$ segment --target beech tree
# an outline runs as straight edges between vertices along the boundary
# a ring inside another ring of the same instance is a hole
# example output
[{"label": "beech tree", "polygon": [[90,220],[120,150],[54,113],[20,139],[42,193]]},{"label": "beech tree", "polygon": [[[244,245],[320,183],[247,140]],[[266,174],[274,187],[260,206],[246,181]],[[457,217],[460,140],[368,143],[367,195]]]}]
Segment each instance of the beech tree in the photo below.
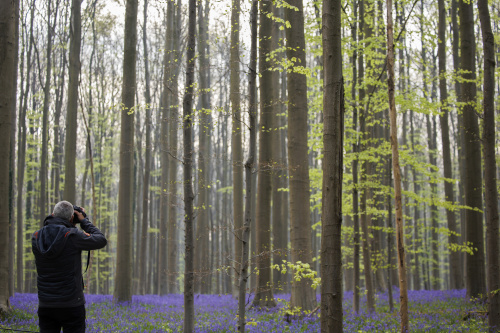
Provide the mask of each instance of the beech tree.
[{"label": "beech tree", "polygon": [[[0,139],[2,143],[0,150],[0,207],[6,212],[8,212],[9,202],[9,169],[10,141],[12,121],[12,116],[13,93],[16,89],[13,83],[14,74],[17,69],[15,65],[17,56],[15,53],[17,41],[15,24],[18,13],[17,0],[2,0],[0,3]],[[0,315],[4,315],[10,309],[9,272],[9,214],[5,213],[0,219]]]},{"label": "beech tree", "polygon": [[322,278],[321,287],[321,332],[343,332],[343,319],[342,300],[343,296],[342,283],[342,256],[341,252],[342,238],[342,196],[343,162],[344,114],[344,94],[342,64],[342,49],[341,18],[342,4],[340,0],[323,0],[322,31],[324,71],[323,96],[323,114],[324,118],[323,137],[324,152],[322,194],[322,230],[321,253],[321,274]]},{"label": "beech tree", "polygon": [[114,300],[118,302],[131,301],[132,297],[132,221],[133,220],[132,205],[133,200],[132,193],[133,176],[134,172],[133,164],[134,146],[134,122],[135,102],[136,74],[137,17],[138,5],[138,0],[127,0],[125,16],[124,51],[123,62],[123,74],[121,116],[120,150],[119,194],[118,203],[118,233],[115,288],[114,293]]}]

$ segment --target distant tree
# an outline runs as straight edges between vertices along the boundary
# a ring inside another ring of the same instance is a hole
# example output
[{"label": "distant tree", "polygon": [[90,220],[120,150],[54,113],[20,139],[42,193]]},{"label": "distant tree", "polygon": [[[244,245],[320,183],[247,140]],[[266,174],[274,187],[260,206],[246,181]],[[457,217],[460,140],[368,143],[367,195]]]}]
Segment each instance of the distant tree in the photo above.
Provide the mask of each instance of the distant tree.
[{"label": "distant tree", "polygon": [[[288,105],[288,153],[290,200],[290,228],[291,258],[293,264],[302,263],[312,265],[312,248],[311,244],[312,232],[310,221],[310,192],[308,150],[308,118],[307,95],[307,76],[294,68],[287,73]],[[294,66],[306,67],[306,61],[304,29],[304,17],[302,0],[293,0],[288,3],[295,8],[285,8],[285,19],[291,23],[291,27],[286,29],[286,55],[289,60],[296,59]],[[299,282],[292,278],[291,308],[299,307],[304,311],[312,311],[316,306],[315,292],[311,286],[312,280],[303,277]]]},{"label": "distant tree", "polygon": [[[440,117],[440,119],[443,153],[443,161],[444,177],[448,179],[452,179],[451,147],[449,135],[448,106],[448,94],[445,73],[446,75],[446,12],[444,0],[438,0],[439,19],[438,30],[438,47],[439,69],[439,83],[442,115]],[[456,251],[450,251],[449,259],[450,265],[450,289],[461,289],[460,253]],[[449,208],[446,212],[447,216],[448,228],[450,232],[448,240],[449,243],[457,244],[458,242],[456,219],[454,211]],[[445,191],[445,198],[447,201],[454,202],[454,196],[453,183],[447,181],[444,183]]]},{"label": "distant tree", "polygon": [[[0,149],[0,207],[4,212],[8,212],[9,202],[9,171],[10,141],[12,121],[11,117],[14,92],[16,88],[13,83],[16,59],[15,48],[16,42],[16,30],[15,25],[18,12],[18,8],[15,0],[2,0],[0,3],[0,139],[2,143]],[[10,309],[9,272],[9,213],[4,213],[0,220],[0,315],[4,315]]]},{"label": "distant tree", "polygon": [[144,8],[143,12],[144,18],[142,35],[143,39],[144,59],[145,81],[145,97],[146,107],[145,128],[146,126],[145,159],[142,200],[143,200],[142,217],[140,235],[139,249],[138,264],[140,265],[139,288],[139,294],[145,294],[146,292],[147,260],[145,260],[147,252],[148,223],[149,201],[149,188],[151,164],[151,152],[152,148],[151,139],[151,111],[152,107],[151,102],[150,81],[149,60],[147,32],[148,6],[148,0],[144,0]]},{"label": "distant tree", "polygon": [[75,166],[77,146],[76,147],[77,133],[78,91],[80,70],[81,65],[80,60],[81,38],[81,0],[72,0],[71,13],[70,36],[69,67],[69,77],[67,107],[66,126],[65,150],[64,154],[65,162],[65,175],[64,196],[65,200],[75,204],[76,196],[76,173]]},{"label": "distant tree", "polygon": [[[237,263],[242,256],[240,243],[242,235],[243,217],[243,162],[242,139],[242,123],[240,105],[240,79],[239,75],[240,57],[239,53],[240,11],[240,0],[233,0],[231,12],[230,69],[230,96],[232,120],[232,134],[231,143],[232,165],[233,191],[233,215],[235,239],[234,254]],[[237,290],[238,284],[238,280],[234,278],[235,291]],[[236,271],[240,271],[238,264]]]},{"label": "distant tree", "polygon": [[465,216],[466,241],[470,243],[473,253],[466,256],[466,288],[468,297],[477,297],[486,293],[486,281],[484,255],[482,199],[482,187],[481,156],[479,127],[475,104],[476,100],[476,67],[475,63],[476,51],[474,28],[473,4],[463,1],[459,1],[460,29],[460,47],[462,76],[464,80],[461,85],[461,101],[463,105],[464,147],[465,161],[467,173],[465,180],[465,205],[474,209],[466,209]]},{"label": "distant tree", "polygon": [[133,217],[132,210],[133,203],[132,192],[132,188],[134,176],[133,159],[134,161],[134,123],[135,101],[136,73],[137,16],[138,0],[127,0],[126,4],[124,41],[123,70],[121,117],[120,146],[120,161],[118,207],[117,253],[114,298],[116,302],[132,301],[132,222]]},{"label": "distant tree", "polygon": [[321,333],[343,332],[343,316],[342,301],[343,297],[342,280],[342,253],[341,249],[342,241],[342,200],[343,166],[344,109],[344,96],[342,64],[342,34],[341,30],[342,14],[342,4],[340,0],[323,0],[322,31],[324,69],[323,98],[323,117],[324,121],[323,136],[324,153],[323,166],[322,203],[321,273]]},{"label": "distant tree", "polygon": [[488,296],[488,322],[491,331],[498,331],[500,327],[500,273],[499,246],[499,225],[498,196],[496,172],[497,171],[495,149],[495,106],[494,102],[495,96],[495,50],[494,35],[492,31],[490,15],[487,0],[478,0],[477,4],[481,25],[484,59],[483,110],[484,114],[483,125],[484,172],[485,176],[485,194],[487,238],[487,274]]},{"label": "distant tree", "polygon": [[184,200],[185,242],[185,262],[184,285],[184,333],[190,333],[194,331],[194,254],[194,221],[193,203],[194,199],[193,188],[193,152],[194,146],[192,140],[193,114],[192,111],[194,87],[195,50],[196,42],[195,36],[196,24],[196,0],[189,0],[188,4],[188,14],[189,12],[186,58],[185,90],[183,100],[183,147],[184,159],[183,170]]}]

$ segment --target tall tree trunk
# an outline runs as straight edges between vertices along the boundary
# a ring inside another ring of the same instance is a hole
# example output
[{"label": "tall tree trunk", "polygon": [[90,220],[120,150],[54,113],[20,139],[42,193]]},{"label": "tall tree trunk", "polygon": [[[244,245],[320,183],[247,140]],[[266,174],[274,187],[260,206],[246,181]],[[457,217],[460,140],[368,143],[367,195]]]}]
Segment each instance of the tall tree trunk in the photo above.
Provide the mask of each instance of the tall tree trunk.
[{"label": "tall tree trunk", "polygon": [[251,220],[252,202],[252,175],[252,170],[255,166],[255,158],[257,154],[256,139],[257,141],[257,100],[256,96],[257,90],[256,84],[257,70],[257,18],[258,0],[253,0],[252,3],[250,18],[251,30],[251,42],[250,59],[248,80],[249,90],[249,122],[250,126],[249,130],[250,142],[248,159],[245,163],[246,197],[245,200],[245,219],[243,225],[243,231],[241,234],[241,244],[236,243],[235,247],[241,245],[241,267],[239,273],[238,313],[238,332],[243,333],[245,330],[246,319],[245,321],[246,292],[248,279],[249,256],[249,244]]},{"label": "tall tree trunk", "polygon": [[119,197],[118,198],[118,225],[116,270],[114,300],[118,302],[131,301],[132,295],[132,227],[133,219],[132,204],[133,200],[132,195],[132,190],[134,174],[133,162],[134,158],[134,122],[135,100],[136,78],[136,55],[137,33],[137,18],[138,0],[127,0],[126,7],[125,20],[122,96],[120,143]]},{"label": "tall tree trunk", "polygon": [[[16,62],[16,55],[15,53],[17,41],[15,24],[18,13],[18,7],[15,0],[0,2],[0,114],[0,142],[2,142],[0,149],[0,207],[4,212],[8,212],[9,200],[9,167],[10,141],[12,121],[11,117],[14,92],[16,88],[13,83],[14,73],[17,69],[15,66]],[[0,314],[4,315],[10,309],[9,272],[9,213],[4,213],[0,220]]]},{"label": "tall tree trunk", "polygon": [[[361,195],[360,201],[361,215],[361,225],[363,237],[362,241],[363,261],[364,265],[365,285],[367,293],[367,307],[369,311],[375,311],[375,295],[373,283],[373,274],[371,262],[372,256],[371,257],[370,240],[371,214],[368,213],[368,203],[371,198],[372,191],[367,185],[372,173],[372,164],[366,158],[362,164],[362,173],[361,177],[363,189]],[[373,2],[363,1],[363,16],[360,12],[360,17],[364,18],[366,12],[366,18],[363,24],[364,44],[366,56],[366,76],[370,77],[374,68],[373,63],[373,53],[366,51],[373,48],[373,31],[374,17]],[[362,134],[363,150],[368,150],[371,144],[372,132],[372,127],[366,125],[369,117],[369,104],[364,100],[365,96],[365,91],[359,95],[364,107],[362,114],[360,114],[360,131]],[[365,84],[366,90],[371,95],[374,86]],[[360,69],[360,74],[365,72]]]},{"label": "tall tree trunk", "polygon": [[168,218],[168,174],[169,150],[168,139],[169,111],[171,95],[168,90],[171,89],[169,82],[170,78],[170,73],[169,69],[172,50],[170,43],[172,36],[172,31],[168,29],[175,22],[168,20],[170,12],[167,4],[167,33],[165,36],[165,44],[163,58],[163,81],[162,88],[161,111],[160,140],[160,166],[161,170],[160,183],[160,204],[159,211],[160,215],[159,224],[159,250],[157,264],[158,269],[157,286],[158,295],[166,295],[168,291],[167,252],[167,242],[168,232],[167,228]]},{"label": "tall tree trunk", "polygon": [[[273,257],[273,265],[281,265],[286,258],[288,240],[287,233],[287,222],[284,218],[282,213],[283,209],[283,201],[282,180],[284,177],[284,168],[282,146],[284,143],[283,133],[280,128],[283,117],[282,115],[280,95],[281,90],[276,87],[280,87],[280,73],[274,70],[272,76],[274,91],[273,102],[273,108],[271,149],[275,166],[272,173],[272,235]],[[284,286],[286,275],[275,269],[273,272],[273,285],[274,291],[282,293]],[[279,28],[280,24],[273,21],[271,43],[272,41],[272,50],[276,50],[282,46],[280,42],[280,32]],[[283,9],[273,5],[273,15],[278,18],[283,16]],[[277,54],[277,60],[278,62],[282,54]]]},{"label": "tall tree trunk", "polygon": [[75,165],[77,146],[76,147],[77,133],[78,91],[80,69],[81,65],[80,60],[81,36],[81,0],[72,0],[71,14],[70,35],[69,73],[68,95],[67,106],[66,127],[65,150],[64,156],[65,158],[65,174],[64,199],[74,204],[76,197],[76,174]]},{"label": "tall tree trunk", "polygon": [[15,141],[17,117],[17,85],[18,81],[19,49],[19,23],[20,19],[19,14],[20,4],[18,0],[16,0],[14,9],[15,13],[14,32],[15,39],[14,50],[14,60],[13,83],[14,89],[12,90],[11,111],[10,143],[9,160],[9,222],[9,294],[13,297],[15,289],[14,273],[15,253],[15,235],[16,229],[14,217],[14,206],[15,158]]},{"label": "tall tree trunk", "polygon": [[194,81],[195,52],[196,6],[196,0],[189,0],[189,14],[187,43],[186,72],[185,91],[183,101],[183,140],[184,162],[183,168],[184,174],[183,180],[184,188],[185,234],[185,262],[184,285],[184,333],[190,333],[194,331],[194,230],[193,218],[194,220],[193,203],[194,198],[193,189],[193,153],[192,130],[193,123],[192,112]]},{"label": "tall tree trunk", "polygon": [[[308,132],[307,83],[306,75],[295,71],[289,71],[287,76],[288,86],[288,157],[290,192],[291,258],[293,264],[302,263],[312,265],[312,258],[310,212],[310,196],[308,150]],[[294,65],[306,67],[304,28],[304,17],[302,0],[293,0],[288,3],[296,8],[285,8],[285,20],[293,23],[290,28],[286,29],[287,59],[296,59]],[[292,278],[292,290],[290,308],[300,307],[303,311],[312,311],[316,305],[315,293],[311,286],[312,280],[303,278],[298,281]]]},{"label": "tall tree trunk", "polygon": [[[173,156],[178,156],[178,140],[177,136],[179,125],[179,121],[178,106],[179,102],[178,91],[178,76],[179,70],[177,66],[174,66],[175,60],[179,58],[180,17],[181,4],[179,0],[177,5],[172,0],[167,4],[168,28],[173,29],[167,35],[171,37],[171,52],[169,56],[170,72],[169,72],[171,87],[166,93],[172,94],[169,99],[170,104],[169,111],[169,150]],[[167,244],[167,268],[168,274],[167,278],[168,284],[168,293],[174,293],[177,289],[177,231],[178,227],[177,222],[177,167],[178,161],[174,158],[170,156],[168,167],[169,174],[168,191],[168,220],[167,233],[168,237]],[[168,22],[173,22],[171,27]],[[174,12],[177,7],[177,14]]]},{"label": "tall tree trunk", "polygon": [[259,272],[257,279],[257,288],[255,297],[253,301],[253,306],[272,307],[276,305],[272,292],[271,265],[271,225],[270,221],[271,217],[271,192],[272,188],[271,175],[272,168],[271,135],[273,100],[272,72],[270,68],[272,65],[268,55],[271,51],[272,23],[270,16],[273,4],[271,0],[262,0],[260,3],[260,21],[259,38],[260,42],[259,55],[260,93],[260,121],[258,178],[257,191],[256,220],[256,234],[257,268]]},{"label": "tall tree trunk", "polygon": [[495,110],[494,106],[495,88],[495,59],[494,40],[487,0],[477,0],[478,8],[481,24],[484,58],[483,108],[484,112],[483,127],[484,168],[485,180],[485,194],[487,237],[487,265],[488,269],[487,273],[488,297],[488,322],[491,331],[499,330],[500,326],[500,292],[499,294],[500,284],[499,237],[498,189],[497,191],[495,143]]},{"label": "tall tree trunk", "polygon": [[151,151],[152,147],[151,142],[151,111],[152,107],[151,102],[150,84],[149,63],[147,31],[148,7],[148,0],[144,0],[144,8],[143,13],[144,17],[142,34],[143,39],[144,57],[145,83],[145,104],[146,112],[145,125],[146,129],[145,150],[145,159],[142,200],[143,201],[142,214],[142,220],[140,233],[139,252],[138,258],[140,258],[138,265],[140,265],[139,288],[139,294],[146,294],[146,289],[145,291],[147,272],[147,263],[146,256],[147,252],[148,224],[149,200],[149,187],[151,163]]},{"label": "tall tree trunk", "polygon": [[404,238],[402,200],[401,181],[401,177],[399,161],[398,140],[397,133],[397,118],[395,101],[394,62],[394,40],[393,35],[392,0],[387,0],[387,62],[388,84],[388,91],[390,114],[391,142],[392,150],[392,163],[394,178],[394,188],[396,215],[396,242],[398,258],[399,285],[400,291],[400,324],[402,333],[409,331],[408,304],[407,286],[405,262],[405,249]]},{"label": "tall tree trunk", "polygon": [[[234,257],[237,263],[242,256],[241,250],[243,218],[243,167],[242,134],[242,123],[240,107],[240,85],[239,70],[240,62],[239,53],[240,9],[240,0],[233,0],[231,14],[231,26],[230,67],[230,94],[232,121],[232,132],[231,143],[232,165],[233,191],[233,212],[234,230],[235,236]],[[235,277],[234,282],[234,296],[238,288],[238,281]],[[241,269],[237,264],[236,270],[238,273]]]},{"label": "tall tree trunk", "polygon": [[467,209],[465,213],[466,233],[466,240],[473,250],[473,255],[467,254],[466,259],[466,288],[468,297],[475,297],[486,294],[483,232],[482,195],[482,188],[481,155],[478,119],[475,108],[476,96],[476,78],[475,55],[476,47],[475,43],[473,5],[460,0],[459,4],[460,24],[460,39],[461,67],[464,81],[461,86],[461,100],[463,104],[464,148],[466,176],[465,181],[465,205],[478,210]]},{"label": "tall tree trunk", "polygon": [[341,249],[342,239],[341,235],[342,217],[343,142],[344,130],[344,92],[342,66],[341,0],[323,0],[322,31],[324,69],[323,98],[323,117],[324,121],[323,138],[324,149],[322,195],[322,229],[321,252],[321,274],[322,278],[321,295],[321,332],[343,332],[342,287],[342,254]]},{"label": "tall tree trunk", "polygon": [[57,22],[57,6],[54,12],[54,23],[51,27],[51,17],[52,11],[51,7],[52,1],[47,1],[47,38],[46,61],[46,73],[44,91],[44,98],[42,116],[42,148],[40,172],[40,186],[39,217],[39,223],[40,227],[43,227],[43,222],[46,216],[47,210],[46,204],[47,192],[47,183],[48,137],[48,125],[49,109],[51,89],[52,52],[52,34]]},{"label": "tall tree trunk", "polygon": [[209,226],[209,218],[210,206],[208,192],[210,185],[210,166],[209,162],[211,141],[210,88],[210,64],[207,52],[209,39],[208,38],[208,14],[209,4],[207,0],[204,6],[200,1],[198,20],[199,24],[198,37],[199,82],[201,99],[199,115],[199,136],[198,159],[198,194],[196,226],[198,248],[195,258],[199,258],[199,264],[194,266],[200,274],[199,279],[199,291],[204,294],[209,294],[211,287],[210,263],[209,238],[210,229]]},{"label": "tall tree trunk", "polygon": [[[441,105],[441,114],[440,119],[442,143],[443,155],[443,161],[444,177],[448,179],[453,179],[450,148],[451,149],[449,134],[448,109],[448,95],[446,79],[446,12],[444,0],[438,0],[439,19],[438,30],[438,47],[439,69],[439,84]],[[449,257],[450,275],[450,289],[461,289],[461,284],[460,253],[456,251],[450,251]],[[457,244],[459,240],[457,234],[456,219],[454,211],[450,209],[446,210],[448,228],[450,232],[448,239],[449,244]],[[454,203],[454,191],[452,182],[445,181],[444,185],[445,195],[445,200]]]},{"label": "tall tree trunk", "polygon": [[[463,120],[463,113],[458,111],[458,106],[456,106],[457,112],[457,126],[458,134],[456,138],[458,142],[457,146],[458,154],[458,166],[459,172],[458,193],[457,198],[460,205],[464,205],[465,163],[464,149],[465,143]],[[452,41],[453,66],[455,75],[459,75],[460,67],[461,67],[460,62],[459,44],[460,40],[459,34],[458,13],[458,0],[452,0],[451,6],[452,36],[453,36]],[[461,288],[463,289],[467,273],[465,266],[466,253],[460,253],[460,268],[463,273],[459,283]],[[460,223],[459,228],[461,235],[459,239],[462,243],[466,240],[465,231],[465,209],[460,209]],[[454,82],[455,95],[457,96],[457,102],[461,102],[461,85],[460,80],[455,79]]]}]

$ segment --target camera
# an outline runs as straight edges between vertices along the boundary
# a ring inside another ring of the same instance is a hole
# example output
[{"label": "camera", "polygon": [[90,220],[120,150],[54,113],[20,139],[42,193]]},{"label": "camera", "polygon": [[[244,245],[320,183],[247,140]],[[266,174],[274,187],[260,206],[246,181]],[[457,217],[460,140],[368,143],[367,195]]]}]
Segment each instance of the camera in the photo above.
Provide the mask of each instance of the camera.
[{"label": "camera", "polygon": [[[82,214],[85,219],[87,216],[86,214],[81,207],[74,205],[73,207],[75,211],[76,211]],[[77,220],[76,218],[77,222],[78,224],[79,222],[78,218]]]}]

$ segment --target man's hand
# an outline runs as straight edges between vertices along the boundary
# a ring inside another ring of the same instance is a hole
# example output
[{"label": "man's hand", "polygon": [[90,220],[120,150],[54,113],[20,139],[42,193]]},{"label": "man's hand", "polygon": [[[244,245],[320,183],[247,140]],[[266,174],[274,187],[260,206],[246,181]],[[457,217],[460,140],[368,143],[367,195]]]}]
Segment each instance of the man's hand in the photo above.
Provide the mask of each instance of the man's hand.
[{"label": "man's hand", "polygon": [[[79,223],[80,222],[83,221],[85,217],[84,218],[83,214],[75,210],[74,213],[74,214],[77,218]],[[85,210],[82,206],[81,208],[84,213],[85,211]]]}]

